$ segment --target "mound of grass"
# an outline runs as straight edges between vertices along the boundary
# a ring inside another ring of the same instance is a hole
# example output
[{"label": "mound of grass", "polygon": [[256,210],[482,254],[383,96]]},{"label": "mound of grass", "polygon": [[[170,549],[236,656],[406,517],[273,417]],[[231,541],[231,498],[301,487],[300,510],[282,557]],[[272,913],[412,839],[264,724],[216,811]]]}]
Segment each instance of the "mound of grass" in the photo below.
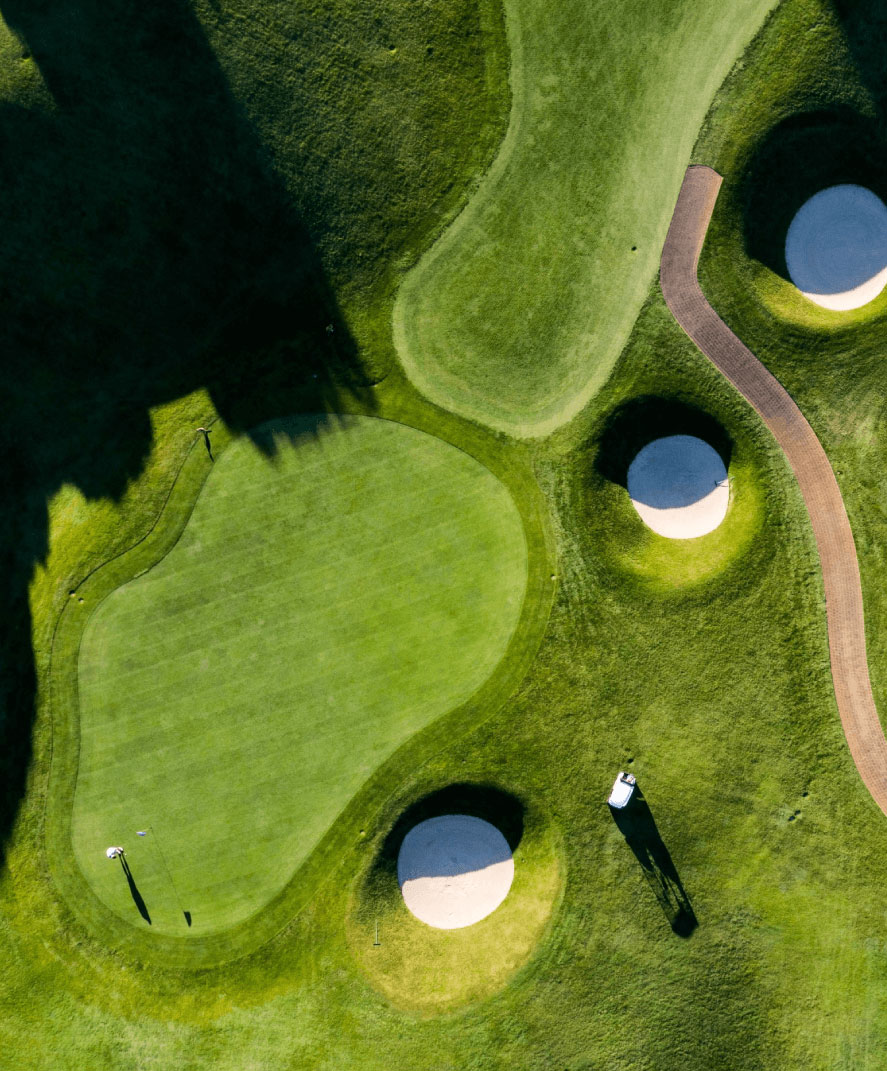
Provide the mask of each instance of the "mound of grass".
[{"label": "mound of grass", "polygon": [[[358,877],[348,915],[349,948],[370,979],[396,1006],[424,1013],[438,1013],[499,991],[536,950],[561,890],[563,853],[550,822],[506,794],[486,786],[450,785],[407,809],[381,843],[365,872]],[[505,834],[514,855],[515,877],[505,901],[491,914],[475,925],[456,930],[437,930],[419,921],[406,909],[397,880],[397,854],[405,834],[418,822],[445,813],[472,814],[491,822]]]},{"label": "mound of grass", "polygon": [[710,0],[686,6],[663,0],[619,4],[566,2],[542,7],[527,0],[507,0],[506,10],[511,50],[512,115],[506,140],[481,189],[453,226],[404,281],[394,314],[400,359],[414,384],[440,405],[518,436],[542,436],[574,416],[605,382],[626,341],[656,271],[659,254],[688,155],[709,100],[771,5],[771,0],[751,0],[726,6]]},{"label": "mound of grass", "polygon": [[72,827],[74,854],[88,882],[116,913],[135,918],[131,883],[103,857],[105,845],[125,843],[132,874],[155,932],[206,935],[250,917],[282,888],[364,781],[411,735],[460,704],[485,682],[503,655],[519,618],[526,586],[527,550],[520,517],[505,488],[472,457],[429,436],[393,422],[354,416],[316,439],[308,438],[311,418],[275,424],[226,448],[213,467],[186,528],[164,560],[100,601],[85,629],[79,653],[80,751]]}]

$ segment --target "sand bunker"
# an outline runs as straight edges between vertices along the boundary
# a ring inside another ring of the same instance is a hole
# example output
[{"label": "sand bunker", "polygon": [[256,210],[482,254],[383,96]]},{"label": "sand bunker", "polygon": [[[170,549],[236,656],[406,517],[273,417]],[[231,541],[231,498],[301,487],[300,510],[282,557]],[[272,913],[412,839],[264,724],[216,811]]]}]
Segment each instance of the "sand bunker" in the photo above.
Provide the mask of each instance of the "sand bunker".
[{"label": "sand bunker", "polygon": [[705,535],[718,527],[724,518],[729,504],[729,482],[724,464],[719,454],[704,440],[689,435],[674,435],[652,441],[637,454],[629,467],[627,476],[628,492],[634,506],[644,522],[656,533],[672,539],[689,539]]},{"label": "sand bunker", "polygon": [[506,897],[513,880],[514,864],[510,847],[501,832],[493,825],[476,817],[454,814],[429,819],[414,826],[403,840],[398,857],[398,880],[406,906],[413,915],[430,926],[442,929],[462,928],[478,922],[497,908]]},{"label": "sand bunker", "polygon": [[792,281],[805,296],[822,307],[834,310],[847,310],[861,307],[877,297],[887,283],[887,205],[871,191],[858,185],[843,184],[824,189],[806,201],[794,217],[787,234],[785,249],[786,264]]}]

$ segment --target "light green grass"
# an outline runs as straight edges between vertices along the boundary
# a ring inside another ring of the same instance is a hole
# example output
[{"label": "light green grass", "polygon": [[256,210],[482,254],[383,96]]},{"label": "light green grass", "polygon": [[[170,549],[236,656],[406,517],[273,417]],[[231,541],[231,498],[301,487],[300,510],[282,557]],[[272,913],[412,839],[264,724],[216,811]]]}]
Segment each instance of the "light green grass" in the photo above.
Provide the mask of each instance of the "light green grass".
[{"label": "light green grass", "polygon": [[486,681],[503,655],[520,616],[527,576],[527,551],[521,519],[505,488],[477,460],[431,436],[390,421],[353,417],[310,440],[311,418],[265,427],[257,441],[279,444],[272,460],[245,438],[224,449],[208,477],[187,527],[171,552],[157,566],[105,598],[88,621],[79,653],[80,755],[72,830],[76,858],[90,885],[116,912],[140,922],[120,867],[103,857],[106,845],[122,843],[155,932],[202,935],[233,925],[256,912],[282,888],[365,780],[411,735],[464,702]]},{"label": "light green grass", "polygon": [[525,0],[507,0],[506,11],[511,57],[512,113],[507,137],[482,187],[450,229],[403,282],[395,309],[395,333],[401,360],[412,381],[432,400],[465,416],[521,436],[543,436],[574,416],[604,383],[626,341],[656,271],[660,249],[692,145],[713,94],[773,1],[751,0],[725,5],[714,0],[684,5],[669,0],[540,4]]}]

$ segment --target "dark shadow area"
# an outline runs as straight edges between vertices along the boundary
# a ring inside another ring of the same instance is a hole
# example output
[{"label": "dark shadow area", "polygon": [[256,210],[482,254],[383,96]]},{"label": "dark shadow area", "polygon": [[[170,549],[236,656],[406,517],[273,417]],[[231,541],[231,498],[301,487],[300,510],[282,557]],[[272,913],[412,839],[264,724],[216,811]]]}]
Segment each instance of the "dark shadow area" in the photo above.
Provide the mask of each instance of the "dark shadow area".
[{"label": "dark shadow area", "polygon": [[614,821],[640,864],[644,874],[674,933],[681,937],[688,938],[699,925],[689,897],[682,884],[670,854],[661,837],[650,809],[640,789],[636,787],[633,797],[627,806],[621,809],[609,807]]},{"label": "dark shadow area", "polygon": [[887,5],[881,0],[831,0],[832,7],[840,21],[854,64],[865,86],[873,98],[878,114],[878,123],[883,125],[887,102]]},{"label": "dark shadow area", "polygon": [[126,877],[131,895],[134,903],[143,919],[150,925],[151,923],[151,918],[144,900],[140,893],[132,875],[131,870],[124,856],[119,856],[121,862],[123,871]]},{"label": "dark shadow area", "polygon": [[192,915],[190,911],[185,911],[183,912],[186,922],[187,926],[190,928],[192,925]]},{"label": "dark shadow area", "polygon": [[832,7],[840,23],[853,65],[875,106],[871,117],[842,105],[820,108],[790,117],[772,129],[759,146],[742,180],[741,195],[744,208],[746,252],[783,277],[788,279],[784,248],[787,229],[799,207],[811,196],[829,186],[845,183],[864,185],[887,203],[887,8],[883,0],[832,0]]},{"label": "dark shadow area", "polygon": [[408,832],[401,846],[399,876],[402,880],[406,873],[412,879],[423,877],[450,877],[483,870],[512,859],[513,852],[507,842],[493,825],[471,816],[449,815],[430,819],[412,838]]},{"label": "dark shadow area", "polygon": [[[0,847],[4,844],[21,797],[30,756],[35,683],[27,589],[35,566],[47,551],[46,501],[64,484],[74,484],[89,498],[117,498],[141,471],[152,444],[149,409],[203,387],[228,425],[241,431],[283,414],[335,412],[345,394],[370,401],[353,344],[305,229],[263,148],[234,98],[187,0],[160,0],[143,6],[126,0],[0,0],[3,19],[21,42],[21,61],[38,67],[54,106],[0,105],[0,234],[0,356],[4,397],[0,437],[5,461],[0,476],[0,552],[3,558],[0,696]],[[326,420],[299,424],[308,435]],[[194,426],[181,430],[192,441]]]},{"label": "dark shadow area", "polygon": [[770,130],[758,147],[742,178],[740,192],[743,208],[745,249],[747,254],[784,278],[789,279],[785,256],[785,241],[790,224],[803,204],[815,194],[828,187],[841,184],[854,184],[866,187],[887,203],[887,152],[881,124],[848,109],[804,113],[791,117]]},{"label": "dark shadow area", "polygon": [[496,827],[503,835],[512,854],[516,850],[523,836],[525,811],[525,805],[514,796],[494,786],[463,783],[457,783],[430,794],[409,806],[402,814],[386,837],[370,871],[369,880],[371,885],[393,881],[397,889],[397,862],[402,842],[409,831],[422,821],[448,814],[463,814],[483,819]]},{"label": "dark shadow area", "polygon": [[694,436],[705,441],[717,452],[728,472],[732,450],[732,440],[720,423],[703,410],[682,401],[654,396],[640,396],[620,406],[609,415],[599,438],[594,464],[596,472],[607,480],[626,487],[628,469],[638,452],[655,439],[676,435]]}]

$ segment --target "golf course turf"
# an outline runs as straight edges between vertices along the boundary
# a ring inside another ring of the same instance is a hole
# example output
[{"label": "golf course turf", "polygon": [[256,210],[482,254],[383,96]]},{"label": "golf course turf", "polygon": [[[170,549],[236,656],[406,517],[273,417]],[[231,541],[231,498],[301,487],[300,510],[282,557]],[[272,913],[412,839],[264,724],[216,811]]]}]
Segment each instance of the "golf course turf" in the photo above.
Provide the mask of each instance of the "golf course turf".
[{"label": "golf course turf", "polygon": [[[715,3],[448,3],[159,0],[143,11],[121,1],[1,2],[3,172],[0,343],[6,372],[2,536],[5,608],[0,683],[0,1069],[424,1071],[881,1071],[887,1040],[886,821],[861,782],[841,730],[830,670],[821,572],[805,506],[784,456],[754,411],[682,332],[662,298],[655,270],[685,165],[706,164],[725,177],[699,265],[704,296],[798,403],[833,465],[857,543],[874,701],[887,710],[887,567],[883,331],[887,295],[843,313],[804,300],[786,274],[785,234],[800,205],[827,186],[855,182],[886,200],[887,17],[875,0]],[[410,915],[397,884],[397,852],[411,826],[446,813],[478,817],[500,828],[514,857],[514,882],[501,906],[473,926],[441,931]],[[630,461],[652,440],[695,435],[716,450],[730,479],[730,507],[717,529],[694,540],[665,540],[642,523],[626,488]],[[618,821],[604,801],[620,768],[638,776],[638,807]],[[321,725],[324,700],[337,697],[334,734],[295,731],[284,689]],[[333,641],[344,617],[368,655],[361,674]],[[418,598],[409,609],[390,582],[404,568]],[[304,668],[312,652],[339,667],[323,677]],[[103,852],[124,844],[129,873]]]},{"label": "golf course turf", "polygon": [[543,7],[531,0],[505,0],[511,57],[512,109],[508,133],[484,183],[459,218],[406,279],[395,307],[395,335],[401,360],[414,384],[436,403],[517,436],[542,436],[574,417],[610,374],[657,270],[658,257],[689,151],[713,93],[772,0],[745,0],[724,6],[714,0],[684,5],[636,0],[618,5],[570,1]]},{"label": "golf course turf", "polygon": [[[189,910],[192,935],[221,930],[255,913],[281,889],[369,775],[414,733],[470,698],[500,662],[520,616],[527,576],[527,549],[519,514],[503,486],[472,457],[430,436],[393,422],[354,416],[305,442],[310,421],[280,422],[231,445],[218,456],[180,540],[162,561],[101,601],[85,629],[79,655],[80,751],[72,830],[76,860],[90,884],[119,915],[134,915],[130,894],[120,872],[104,858],[104,845],[122,843],[157,932],[186,933],[183,910]],[[277,444],[272,465],[255,443]]]}]

